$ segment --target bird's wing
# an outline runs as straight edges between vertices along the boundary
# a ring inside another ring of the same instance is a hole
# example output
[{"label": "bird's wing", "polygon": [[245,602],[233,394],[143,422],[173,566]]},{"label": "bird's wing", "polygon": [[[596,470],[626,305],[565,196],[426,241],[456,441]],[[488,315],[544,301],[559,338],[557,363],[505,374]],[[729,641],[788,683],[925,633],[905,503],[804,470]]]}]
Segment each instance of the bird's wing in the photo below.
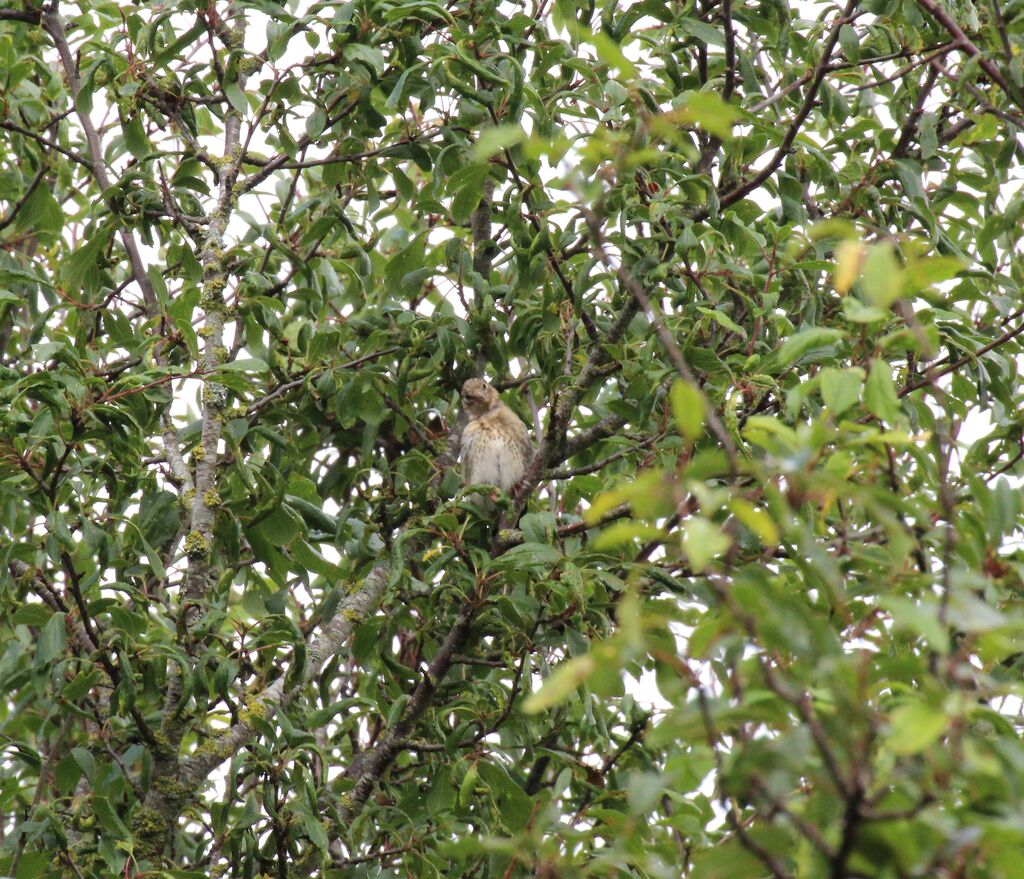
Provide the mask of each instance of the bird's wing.
[{"label": "bird's wing", "polygon": [[521,430],[517,432],[516,441],[527,467],[536,455],[537,449],[530,435],[529,430],[521,420],[518,419]]},{"label": "bird's wing", "polygon": [[507,408],[503,421],[507,428],[506,433],[510,445],[511,465],[509,476],[510,484],[514,484],[523,478],[536,453],[535,448],[530,436],[529,430],[523,421],[511,410]]},{"label": "bird's wing", "polygon": [[478,433],[474,426],[474,422],[470,422],[464,428],[460,439],[459,458],[463,482],[464,485],[474,484],[473,475],[473,464],[475,457],[474,453],[475,441],[478,437]]}]

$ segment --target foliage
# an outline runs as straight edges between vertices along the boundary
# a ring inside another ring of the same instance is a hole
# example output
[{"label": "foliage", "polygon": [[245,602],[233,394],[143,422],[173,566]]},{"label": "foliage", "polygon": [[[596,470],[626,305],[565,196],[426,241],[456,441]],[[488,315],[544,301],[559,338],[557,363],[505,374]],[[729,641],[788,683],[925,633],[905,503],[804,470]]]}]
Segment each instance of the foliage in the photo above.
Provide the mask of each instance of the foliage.
[{"label": "foliage", "polygon": [[[730,877],[1017,877],[1024,854],[1024,750],[1020,735],[1022,505],[1015,484],[1024,454],[1020,381],[1024,6],[1017,0],[663,3],[369,1],[14,5],[0,9],[0,371],[0,749],[0,874],[22,877],[207,876]],[[491,520],[458,489],[458,387],[483,373],[537,433],[538,453],[522,486]]]}]

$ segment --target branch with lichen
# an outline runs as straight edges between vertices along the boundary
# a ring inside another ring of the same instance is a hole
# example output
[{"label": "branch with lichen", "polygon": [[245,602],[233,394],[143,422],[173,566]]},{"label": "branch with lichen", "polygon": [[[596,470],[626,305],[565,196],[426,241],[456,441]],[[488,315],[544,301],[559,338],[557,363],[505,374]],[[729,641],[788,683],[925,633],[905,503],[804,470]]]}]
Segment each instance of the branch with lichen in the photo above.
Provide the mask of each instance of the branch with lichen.
[{"label": "branch with lichen", "polygon": [[234,725],[201,744],[185,761],[179,761],[166,736],[161,736],[164,752],[158,756],[154,779],[143,804],[134,814],[132,829],[140,856],[158,860],[168,837],[183,809],[197,794],[211,772],[257,735],[256,721],[270,719],[290,702],[303,685],[318,676],[327,661],[342,649],[358,625],[374,611],[384,595],[390,576],[390,566],[383,562],[374,567],[359,587],[346,598],[318,635],[311,640],[306,651],[307,660],[301,675],[283,674],[261,691],[248,693]]},{"label": "branch with lichen", "polygon": [[[182,600],[183,629],[192,632],[202,615],[201,606],[212,575],[211,564],[212,534],[217,504],[208,503],[209,497],[217,495],[218,447],[223,426],[223,413],[227,406],[227,388],[212,379],[203,386],[201,440],[194,454],[195,474],[193,482],[186,487],[194,490],[191,495],[190,530],[184,547],[189,561]],[[199,305],[203,311],[203,326],[198,334],[203,341],[197,370],[203,374],[211,374],[228,359],[229,354],[224,344],[224,326],[230,311],[223,294],[228,284],[224,235],[236,202],[235,186],[241,162],[240,137],[242,114],[233,107],[227,110],[225,120],[224,157],[216,204],[208,216],[207,230],[199,256],[203,271],[203,286]],[[243,44],[246,22],[239,10],[232,9],[229,17],[233,22],[227,42],[233,54]],[[244,92],[247,75],[245,64],[228,64],[235,72],[238,87]],[[167,708],[172,712],[175,706],[168,700]]]},{"label": "branch with lichen", "polygon": [[383,597],[391,573],[389,564],[381,563],[373,568],[359,587],[342,601],[335,613],[318,635],[309,642],[306,653],[307,659],[302,675],[297,677],[287,673],[279,677],[261,691],[251,693],[243,699],[243,708],[239,713],[237,722],[228,729],[204,742],[190,757],[181,764],[179,778],[193,791],[212,771],[256,736],[255,718],[267,720],[290,703],[303,684],[317,677],[326,663],[343,648],[358,625],[371,615]]},{"label": "branch with lichen", "polygon": [[[195,633],[204,616],[205,597],[216,574],[213,550],[214,523],[219,500],[217,485],[219,461],[218,450],[228,395],[226,387],[212,379],[204,384],[201,403],[201,438],[193,454],[194,476],[175,457],[177,441],[169,416],[163,421],[163,434],[173,472],[184,488],[188,527],[182,546],[187,563],[179,611],[178,640],[188,655],[195,653],[197,646]],[[237,199],[235,186],[241,161],[241,111],[229,106],[225,116],[224,156],[216,202],[206,218],[207,228],[198,257],[203,269],[203,285],[200,306],[203,312],[203,325],[197,336],[203,340],[196,371],[209,376],[225,362],[224,327],[229,311],[224,294],[229,281],[224,236]],[[182,715],[183,670],[174,664],[169,672],[163,712],[163,725],[154,753],[153,781],[142,806],[136,813],[134,831],[142,856],[158,860],[183,808],[196,787],[180,780],[179,750],[187,723]],[[228,45],[230,74],[244,94],[246,71],[238,62],[247,24],[241,10],[232,6],[224,19],[231,22]]]}]

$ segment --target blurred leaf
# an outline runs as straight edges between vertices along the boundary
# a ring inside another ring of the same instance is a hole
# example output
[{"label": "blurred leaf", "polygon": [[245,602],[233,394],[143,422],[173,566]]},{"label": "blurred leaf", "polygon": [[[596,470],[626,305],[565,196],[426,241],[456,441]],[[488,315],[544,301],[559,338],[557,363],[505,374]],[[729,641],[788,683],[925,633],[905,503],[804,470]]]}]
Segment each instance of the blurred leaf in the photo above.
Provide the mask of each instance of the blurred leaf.
[{"label": "blurred leaf", "polygon": [[822,397],[824,402],[837,418],[860,401],[861,390],[864,383],[865,375],[864,370],[858,367],[849,368],[844,370],[829,367],[822,370],[820,374]]},{"label": "blurred leaf", "polygon": [[757,535],[766,546],[776,546],[780,540],[780,536],[778,528],[768,513],[739,498],[735,498],[730,501],[730,509],[740,522]]},{"label": "blurred leaf", "polygon": [[893,711],[889,720],[889,732],[886,742],[888,748],[898,755],[909,755],[920,753],[937,741],[948,725],[949,719],[944,712],[923,702],[915,702],[908,705],[901,706]]},{"label": "blurred leaf", "polygon": [[875,358],[872,363],[864,389],[864,402],[870,412],[890,425],[899,420],[900,408],[889,365],[885,361]]},{"label": "blurred leaf", "polygon": [[503,125],[484,130],[480,135],[474,148],[474,159],[479,162],[485,161],[495,154],[505,149],[518,145],[525,140],[526,135],[521,126],[517,125]]},{"label": "blurred leaf", "polygon": [[862,285],[868,300],[871,304],[883,308],[887,307],[900,297],[903,289],[903,269],[895,254],[895,250],[891,243],[884,242],[869,246],[861,269]]},{"label": "blurred leaf", "polygon": [[662,536],[662,530],[655,526],[632,520],[621,520],[604,527],[594,539],[592,546],[597,551],[613,550],[638,540],[650,540]]},{"label": "blurred leaf", "polygon": [[683,539],[683,547],[690,561],[691,566],[695,572],[702,572],[707,568],[711,561],[727,550],[731,544],[730,538],[716,525],[704,517],[694,516],[686,521]]},{"label": "blurred leaf", "polygon": [[713,92],[696,92],[688,95],[681,107],[672,114],[684,124],[698,124],[709,133],[724,141],[732,137],[732,125],[738,118],[738,112]]},{"label": "blurred leaf", "polygon": [[540,690],[529,695],[522,703],[522,711],[526,714],[534,714],[544,711],[565,700],[594,672],[596,665],[594,655],[589,653],[561,663],[558,667],[544,682]]},{"label": "blurred leaf", "polygon": [[864,245],[858,240],[843,240],[836,249],[836,262],[833,277],[833,285],[839,294],[846,294],[850,289],[860,273],[864,255]]},{"label": "blurred leaf", "polygon": [[688,383],[677,379],[673,384],[670,393],[671,404],[676,424],[683,436],[691,442],[695,442],[702,435],[704,418],[704,400],[700,391]]}]

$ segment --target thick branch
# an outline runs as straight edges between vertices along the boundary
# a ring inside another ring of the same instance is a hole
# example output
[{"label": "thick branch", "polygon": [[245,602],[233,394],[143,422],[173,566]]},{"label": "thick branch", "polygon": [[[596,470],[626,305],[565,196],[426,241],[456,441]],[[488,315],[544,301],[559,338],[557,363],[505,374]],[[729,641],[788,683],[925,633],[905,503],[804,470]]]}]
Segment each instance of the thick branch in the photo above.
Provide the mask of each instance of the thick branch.
[{"label": "thick branch", "polygon": [[30,10],[0,9],[0,21],[14,21],[37,25],[41,23],[41,10]]},{"label": "thick branch", "polygon": [[[196,464],[190,522],[191,527],[185,547],[189,561],[182,604],[185,628],[191,630],[201,616],[198,604],[208,589],[211,572],[210,559],[212,546],[219,444],[223,426],[222,414],[227,402],[227,389],[215,382],[208,382],[203,389],[202,425],[198,459]],[[223,363],[225,318],[227,309],[224,292],[228,279],[224,243],[224,236],[236,198],[234,187],[241,163],[240,135],[242,114],[233,108],[227,111],[225,121],[224,156],[232,160],[220,179],[217,202],[209,217],[209,223],[200,256],[204,277],[203,293],[200,304],[204,311],[203,346],[199,361],[199,372],[211,374]],[[234,38],[241,46],[245,30],[245,20],[239,15],[234,26]],[[244,92],[246,75],[239,73],[237,83]]]},{"label": "thick branch", "polygon": [[[283,674],[261,692],[247,698],[248,714],[236,724],[207,743],[181,765],[180,776],[191,788],[197,787],[213,769],[229,758],[241,747],[255,737],[257,731],[249,718],[258,716],[266,720],[289,704],[298,689],[299,681]],[[357,626],[371,615],[383,597],[390,575],[390,567],[384,563],[373,568],[360,587],[341,602],[333,617],[323,628],[320,634],[311,640],[307,649],[307,663],[300,681],[305,683],[317,677],[328,660],[341,650]]]}]

